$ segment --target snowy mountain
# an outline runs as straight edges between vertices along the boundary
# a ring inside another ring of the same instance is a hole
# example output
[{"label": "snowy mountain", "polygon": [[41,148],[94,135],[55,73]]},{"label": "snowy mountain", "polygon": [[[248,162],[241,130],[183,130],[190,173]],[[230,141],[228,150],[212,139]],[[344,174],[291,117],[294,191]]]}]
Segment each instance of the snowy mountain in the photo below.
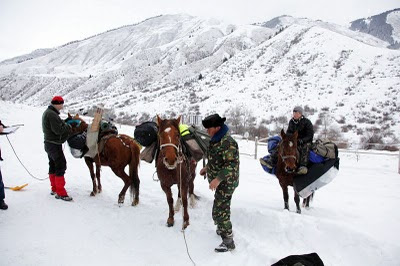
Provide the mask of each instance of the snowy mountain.
[{"label": "snowy mountain", "polygon": [[211,19],[202,19],[182,14],[155,17],[134,25],[126,26],[59,47],[44,55],[18,63],[0,63],[0,99],[37,105],[46,105],[55,93],[65,96],[67,109],[73,112],[82,108],[87,110],[102,102],[121,121],[135,124],[156,114],[173,115],[190,113],[203,115],[213,112],[217,112],[228,115],[235,107],[247,111],[270,130],[274,129],[273,121],[280,116],[290,117],[292,106],[299,104],[306,105],[307,114],[318,128],[323,119],[336,134],[335,138],[356,140],[379,131],[386,142],[395,141],[400,131],[398,126],[400,106],[400,51],[387,49],[387,43],[370,35],[333,24],[305,19],[297,19],[286,16],[278,18],[275,23],[260,23],[256,25],[234,25]]},{"label": "snowy mountain", "polygon": [[370,17],[359,19],[351,22],[350,29],[356,31],[367,33],[389,43],[389,48],[396,49],[400,49],[400,8],[392,10]]}]

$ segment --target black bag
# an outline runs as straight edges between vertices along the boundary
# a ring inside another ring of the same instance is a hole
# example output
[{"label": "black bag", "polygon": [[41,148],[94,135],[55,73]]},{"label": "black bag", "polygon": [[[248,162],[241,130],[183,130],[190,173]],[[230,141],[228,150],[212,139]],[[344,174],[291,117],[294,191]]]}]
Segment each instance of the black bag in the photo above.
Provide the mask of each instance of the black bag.
[{"label": "black bag", "polygon": [[134,137],[141,145],[146,147],[157,141],[158,128],[156,123],[154,122],[149,121],[141,124],[137,126],[136,127],[134,131]]},{"label": "black bag", "polygon": [[70,148],[72,156],[76,158],[81,158],[85,155],[88,150],[88,148],[86,145],[87,133],[86,131],[80,134],[76,134],[72,136],[67,139],[67,142]]},{"label": "black bag", "polygon": [[311,254],[295,255],[291,255],[282,259],[275,263],[270,266],[295,266],[299,265],[308,266],[324,266],[324,264],[320,257],[319,257],[317,253],[309,253]]}]

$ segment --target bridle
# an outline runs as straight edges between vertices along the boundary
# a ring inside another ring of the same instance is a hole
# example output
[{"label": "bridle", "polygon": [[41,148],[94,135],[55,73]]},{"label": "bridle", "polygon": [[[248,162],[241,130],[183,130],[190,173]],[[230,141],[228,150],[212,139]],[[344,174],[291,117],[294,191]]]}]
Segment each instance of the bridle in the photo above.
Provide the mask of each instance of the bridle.
[{"label": "bridle", "polygon": [[[172,170],[176,168],[178,164],[181,164],[184,160],[182,149],[180,135],[178,138],[178,145],[175,144],[171,142],[161,144],[161,140],[160,133],[158,134],[159,144],[160,144],[159,147],[160,152],[163,157],[163,162],[166,168],[167,168],[170,170]],[[166,163],[165,159],[165,155],[163,152],[163,148],[165,148],[166,147],[173,147],[176,151],[177,154],[177,158],[174,164],[174,165],[171,166]],[[179,133],[179,128],[178,131]]]},{"label": "bridle", "polygon": [[[285,160],[290,159],[294,159],[296,163],[297,161],[297,156],[295,155],[283,155],[283,153],[284,149],[282,144],[284,143],[281,143],[280,146],[280,150],[279,154],[282,160],[282,161],[285,165],[285,172],[289,173],[287,167],[286,162],[285,164]],[[289,141],[289,146],[291,147],[293,146],[292,141]],[[297,155],[297,150],[296,153]]]}]

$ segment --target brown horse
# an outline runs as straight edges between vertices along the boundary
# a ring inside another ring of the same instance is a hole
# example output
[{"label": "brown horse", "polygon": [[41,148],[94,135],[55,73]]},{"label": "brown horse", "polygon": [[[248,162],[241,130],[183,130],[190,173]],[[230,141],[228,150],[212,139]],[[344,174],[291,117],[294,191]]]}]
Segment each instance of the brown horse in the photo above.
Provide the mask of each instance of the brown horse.
[{"label": "brown horse", "polygon": [[[285,134],[284,130],[282,128],[281,133],[282,140],[280,143],[278,149],[278,160],[276,168],[276,175],[278,179],[283,192],[284,204],[285,209],[289,210],[289,205],[288,201],[289,197],[288,192],[288,186],[293,186],[293,179],[296,174],[297,165],[298,161],[297,140],[298,135],[297,130],[294,134],[290,135]],[[295,194],[294,199],[297,208],[296,212],[300,214],[301,212],[299,195],[294,191]],[[311,195],[303,201],[303,206],[308,207],[313,195]]]},{"label": "brown horse", "polygon": [[180,115],[177,119],[163,120],[157,115],[159,149],[159,153],[156,162],[157,172],[161,187],[166,195],[169,208],[169,216],[167,220],[167,226],[172,227],[174,224],[174,218],[173,199],[171,190],[172,184],[177,184],[178,188],[178,197],[175,208],[175,212],[179,211],[180,205],[180,199],[182,200],[183,210],[183,224],[182,228],[185,229],[189,224],[189,217],[187,209],[188,203],[187,195],[189,191],[191,207],[194,207],[196,197],[193,192],[194,188],[194,184],[196,161],[184,155],[182,151],[182,147],[183,143],[179,132]]},{"label": "brown horse", "polygon": [[[133,201],[131,206],[136,206],[139,202],[139,191],[140,181],[138,176],[138,172],[140,148],[133,138],[122,134],[117,135],[106,135],[99,141],[104,141],[104,147],[100,153],[93,158],[85,157],[85,161],[89,169],[93,185],[93,189],[90,195],[94,196],[102,191],[102,188],[100,180],[100,173],[101,165],[110,167],[115,174],[123,180],[124,186],[119,194],[118,203],[121,206],[124,202],[126,192],[129,186]],[[81,122],[79,126],[73,126],[72,132],[76,133],[81,133],[88,129],[88,125],[84,120],[80,118],[78,114],[73,117],[68,114],[68,118],[80,120]],[[124,169],[129,164],[129,176],[125,173]],[[93,162],[96,166],[96,174],[94,173]],[[96,185],[96,177],[98,183]]]}]

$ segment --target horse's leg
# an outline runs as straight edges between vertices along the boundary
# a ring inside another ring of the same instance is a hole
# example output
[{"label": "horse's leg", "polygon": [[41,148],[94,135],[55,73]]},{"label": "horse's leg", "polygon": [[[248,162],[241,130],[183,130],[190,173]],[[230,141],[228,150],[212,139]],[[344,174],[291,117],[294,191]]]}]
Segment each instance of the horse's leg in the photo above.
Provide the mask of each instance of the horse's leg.
[{"label": "horse's leg", "polygon": [[98,193],[101,193],[102,191],[102,187],[100,179],[101,164],[100,160],[98,156],[96,156],[95,159],[97,158],[96,162],[95,160],[96,170],[96,175],[98,187]]},{"label": "horse's leg", "polygon": [[297,208],[296,212],[300,214],[301,212],[300,204],[300,200],[299,196],[294,189],[294,200],[296,204],[296,208]]},{"label": "horse's leg", "polygon": [[175,205],[174,209],[175,213],[179,212],[180,211],[181,203],[181,193],[180,188],[178,183],[178,197],[176,202]]},{"label": "horse's leg", "polygon": [[190,176],[191,177],[189,181],[189,188],[190,206],[191,208],[195,208],[196,206],[196,195],[194,193],[194,181],[196,173],[195,172],[195,166],[197,165],[192,166],[190,170],[191,173]]},{"label": "horse's leg", "polygon": [[161,185],[161,186],[166,195],[169,208],[169,216],[167,220],[167,226],[170,227],[174,225],[174,215],[173,204],[173,200],[171,188],[166,186],[162,184]]},{"label": "horse's leg", "polygon": [[131,146],[130,144],[131,150],[131,160],[129,163],[129,176],[131,177],[133,184],[133,188],[131,185],[131,194],[135,194],[134,195],[132,203],[132,206],[136,206],[139,202],[139,196],[140,180],[138,174],[138,169],[140,158],[139,159],[140,150],[136,144],[134,143],[133,142]]},{"label": "horse's leg", "polygon": [[314,193],[314,191],[311,195],[306,198],[303,202],[303,207],[305,207],[307,209],[311,208],[310,207],[310,203],[313,199]]},{"label": "horse's leg", "polygon": [[138,176],[137,169],[136,170],[133,174],[133,184],[135,192],[134,198],[132,204],[132,206],[137,206],[135,205],[139,204],[139,194],[140,180]]},{"label": "horse's leg", "polygon": [[[92,191],[90,194],[90,196],[95,196],[97,193],[97,187],[96,182],[95,175],[93,167],[93,160],[91,158],[87,157],[85,157],[85,162],[89,169],[92,181],[93,186]],[[97,171],[97,168],[96,169]]]},{"label": "horse's leg", "polygon": [[124,172],[124,167],[120,168],[117,168],[113,167],[111,168],[114,173],[124,181],[124,186],[119,194],[118,201],[119,206],[121,206],[124,202],[126,192],[130,185],[131,185],[132,181],[128,175]]},{"label": "horse's leg", "polygon": [[283,191],[284,205],[284,209],[290,210],[289,209],[289,204],[288,202],[289,198],[288,191],[288,187],[283,185],[281,185],[282,191]]},{"label": "horse's leg", "polygon": [[182,189],[181,193],[183,208],[183,223],[182,228],[185,229],[189,224],[189,217],[187,207],[188,209],[188,197],[187,199],[188,193],[188,188],[187,184],[182,184]]}]

